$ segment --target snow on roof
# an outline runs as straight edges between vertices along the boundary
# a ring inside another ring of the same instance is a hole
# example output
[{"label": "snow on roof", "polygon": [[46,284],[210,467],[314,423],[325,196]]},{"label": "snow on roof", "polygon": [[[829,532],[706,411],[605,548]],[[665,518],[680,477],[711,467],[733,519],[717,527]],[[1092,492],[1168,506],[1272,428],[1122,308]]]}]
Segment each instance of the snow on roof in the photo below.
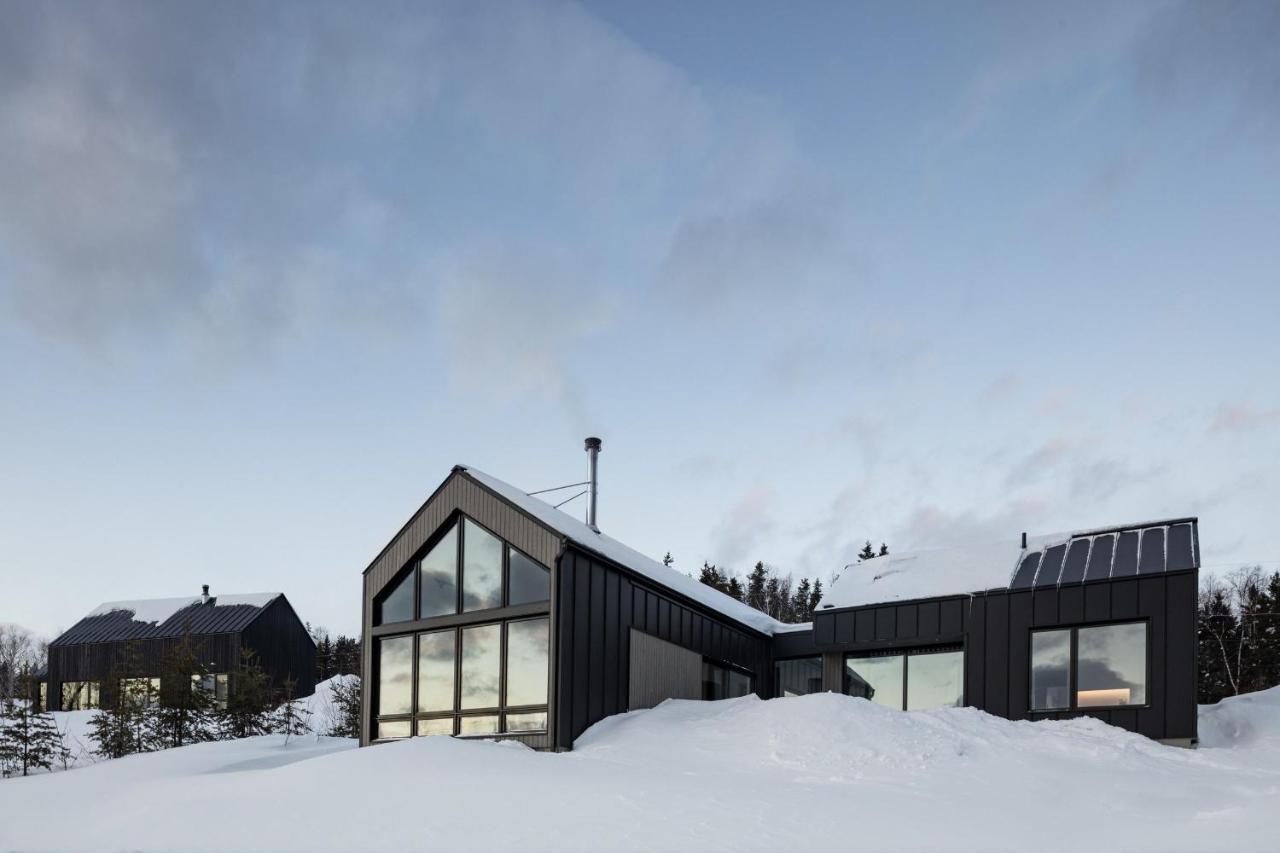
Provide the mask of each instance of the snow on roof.
[{"label": "snow on roof", "polygon": [[469,466],[459,466],[467,475],[561,535],[606,558],[754,629],[769,635],[799,628],[782,623],[765,614],[678,571],[646,556],[607,535],[594,531],[584,523],[511,485]]},{"label": "snow on roof", "polygon": [[[101,604],[88,614],[85,618],[100,616],[119,611],[131,612],[133,621],[156,624],[161,624],[183,609],[201,602],[201,595],[187,597],[108,602]],[[211,596],[215,607],[246,605],[262,608],[281,593],[274,592],[264,593],[238,594]]]},{"label": "snow on roof", "polygon": [[[817,609],[846,608],[886,602],[911,600],[977,592],[1009,586],[1023,552],[1019,541],[1011,537],[1010,541],[950,549],[931,550],[880,556],[847,567],[827,590]],[[1069,540],[1073,534],[1062,533],[1028,538],[1028,549],[1033,551]]]}]

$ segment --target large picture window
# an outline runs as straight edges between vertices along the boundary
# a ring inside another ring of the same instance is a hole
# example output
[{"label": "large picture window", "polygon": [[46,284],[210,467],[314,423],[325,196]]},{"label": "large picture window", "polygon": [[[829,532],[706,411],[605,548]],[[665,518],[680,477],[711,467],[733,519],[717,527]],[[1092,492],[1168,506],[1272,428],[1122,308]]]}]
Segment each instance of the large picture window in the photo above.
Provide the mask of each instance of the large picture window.
[{"label": "large picture window", "polygon": [[751,693],[753,679],[751,675],[733,668],[707,660],[703,660],[703,700],[717,700],[742,697]]},{"label": "large picture window", "polygon": [[469,518],[463,517],[450,526],[410,568],[374,601],[374,623],[378,626],[464,613],[477,613],[502,607],[537,603],[550,600],[550,573],[547,568],[503,541]]},{"label": "large picture window", "polygon": [[808,657],[776,661],[774,672],[774,697],[800,696],[822,691],[822,656]]},{"label": "large picture window", "polygon": [[158,707],[160,700],[160,677],[136,677],[121,679],[119,683],[120,697],[122,701],[128,703],[135,708],[145,709]]},{"label": "large picture window", "polygon": [[907,653],[895,653],[866,656],[848,656],[845,660],[845,692],[897,710],[924,710],[937,707],[958,707],[963,706],[964,654],[961,649]]},{"label": "large picture window", "polygon": [[1031,636],[1031,686],[1030,707],[1031,711],[1063,711],[1079,709],[1142,706],[1147,704],[1148,628],[1144,621],[1117,624],[1034,631]]},{"label": "large picture window", "polygon": [[498,734],[540,732],[547,729],[549,661],[549,617],[538,617],[447,629],[381,639],[379,643],[379,691],[376,708],[378,717],[377,738],[382,739],[435,735],[490,736]]},{"label": "large picture window", "polygon": [[100,684],[96,681],[75,681],[61,683],[61,710],[67,711],[96,709],[100,707]]}]

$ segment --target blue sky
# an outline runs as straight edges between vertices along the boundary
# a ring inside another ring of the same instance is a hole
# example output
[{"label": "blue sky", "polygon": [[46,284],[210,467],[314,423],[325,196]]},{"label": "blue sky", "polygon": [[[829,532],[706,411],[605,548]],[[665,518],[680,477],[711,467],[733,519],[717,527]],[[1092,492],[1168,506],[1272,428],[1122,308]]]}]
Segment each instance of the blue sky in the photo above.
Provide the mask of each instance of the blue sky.
[{"label": "blue sky", "polygon": [[104,599],[283,589],[304,617],[338,632],[358,629],[360,571],[458,461],[532,490],[581,479],[583,435],[603,436],[601,525],[616,537],[692,572],[705,559],[743,571],[758,558],[794,574],[829,576],[869,538],[903,551],[1170,515],[1199,514],[1206,565],[1280,564],[1280,529],[1274,522],[1280,467],[1280,52],[1280,11],[1272,4],[765,4],[8,4],[0,13],[0,488],[0,618],[52,634]]}]

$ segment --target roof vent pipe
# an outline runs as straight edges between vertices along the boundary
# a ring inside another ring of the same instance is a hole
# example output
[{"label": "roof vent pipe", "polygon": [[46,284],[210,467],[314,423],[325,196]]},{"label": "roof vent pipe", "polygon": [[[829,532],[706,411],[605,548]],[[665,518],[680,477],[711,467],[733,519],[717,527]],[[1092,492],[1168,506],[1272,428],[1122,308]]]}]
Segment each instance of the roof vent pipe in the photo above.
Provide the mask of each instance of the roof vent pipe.
[{"label": "roof vent pipe", "polygon": [[1027,534],[1024,530],[1021,535],[1021,546],[1023,550],[1027,549],[1028,545],[1027,538]]},{"label": "roof vent pipe", "polygon": [[588,456],[587,499],[586,506],[586,524],[594,531],[598,533],[599,529],[597,523],[598,472],[598,457],[602,444],[601,439],[594,437],[587,437],[584,443]]},{"label": "roof vent pipe", "polygon": [[206,604],[210,601],[209,589],[209,585],[205,583],[202,587],[202,595],[201,600],[202,604]]}]

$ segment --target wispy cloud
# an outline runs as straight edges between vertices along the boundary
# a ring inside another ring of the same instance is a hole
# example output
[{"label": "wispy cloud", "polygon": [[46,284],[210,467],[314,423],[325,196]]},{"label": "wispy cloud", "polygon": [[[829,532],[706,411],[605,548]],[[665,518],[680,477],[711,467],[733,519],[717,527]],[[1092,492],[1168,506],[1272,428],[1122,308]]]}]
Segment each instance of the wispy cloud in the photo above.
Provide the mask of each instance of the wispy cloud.
[{"label": "wispy cloud", "polygon": [[1219,406],[1208,429],[1209,434],[1216,433],[1247,430],[1265,426],[1280,424],[1280,409],[1262,409],[1247,403],[1233,404],[1224,403]]}]

